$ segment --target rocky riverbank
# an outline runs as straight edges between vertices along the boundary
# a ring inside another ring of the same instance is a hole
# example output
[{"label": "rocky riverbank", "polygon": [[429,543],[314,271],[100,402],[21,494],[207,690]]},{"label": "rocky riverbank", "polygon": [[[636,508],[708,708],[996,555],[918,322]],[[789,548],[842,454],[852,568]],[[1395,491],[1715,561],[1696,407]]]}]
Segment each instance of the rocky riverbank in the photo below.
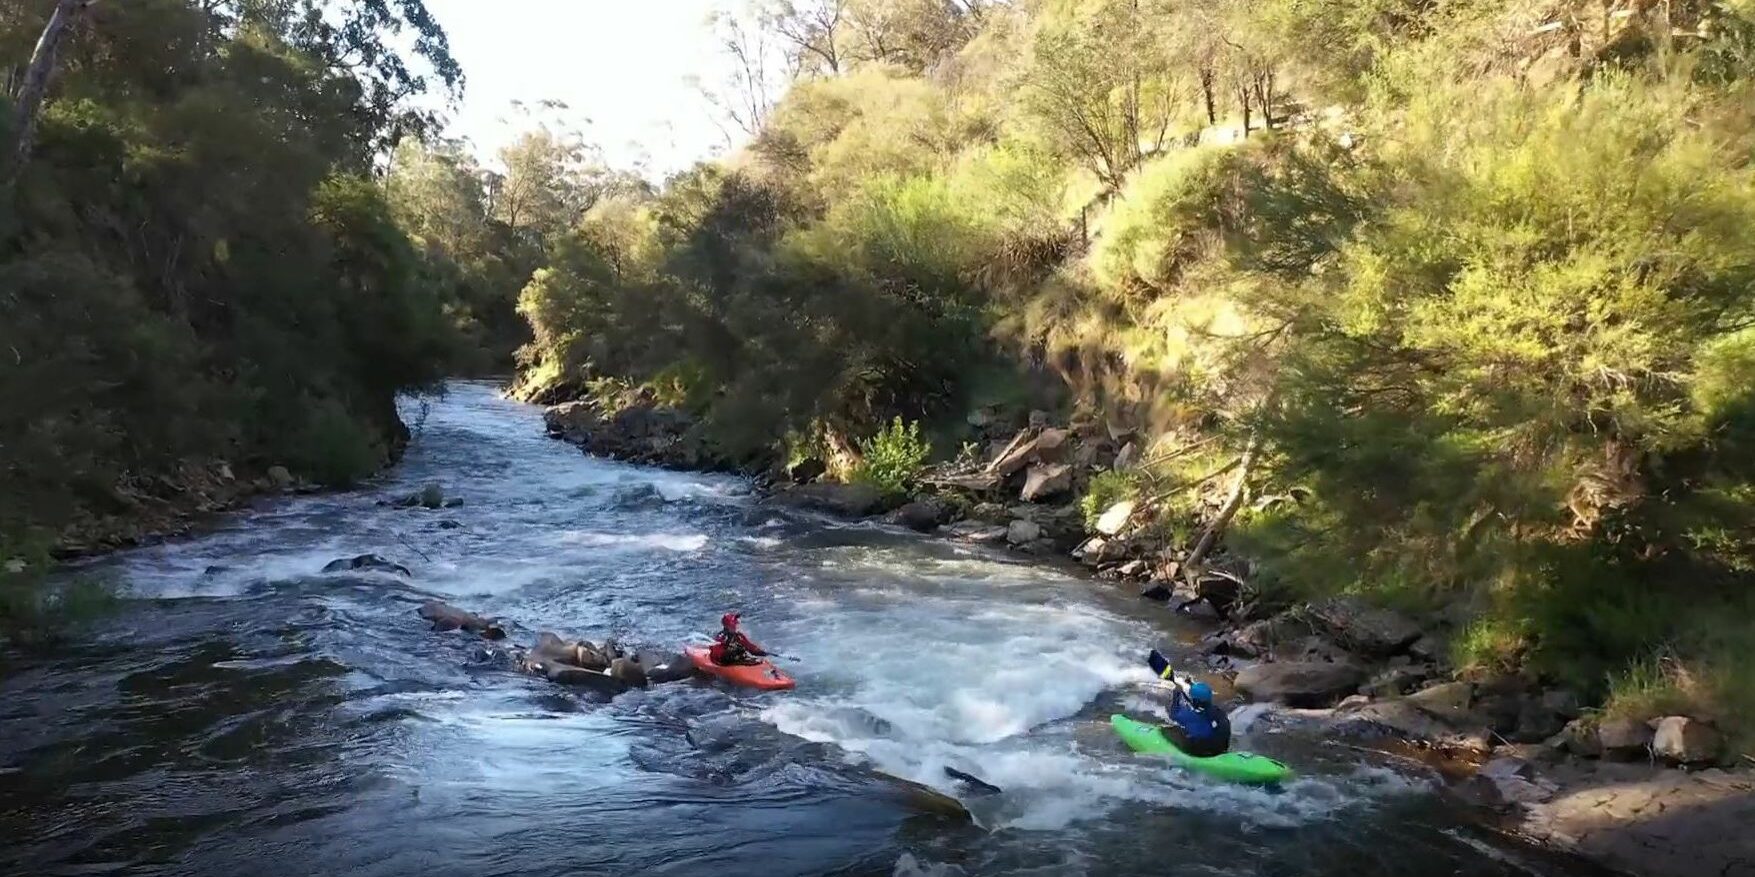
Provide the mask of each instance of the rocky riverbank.
[{"label": "rocky riverbank", "polygon": [[93,506],[62,529],[51,551],[59,559],[69,559],[144,544],[153,540],[187,535],[220,514],[237,508],[256,497],[273,494],[314,492],[318,487],[295,478],[285,467],[276,465],[252,471],[220,459],[184,461],[166,473],[124,476]]},{"label": "rocky riverbank", "polygon": [[[1655,716],[1650,722],[1601,718],[1576,693],[1523,676],[1460,676],[1449,664],[1450,643],[1468,619],[1459,617],[1414,618],[1346,596],[1282,607],[1258,598],[1249,587],[1251,565],[1223,551],[1222,529],[1209,525],[1196,541],[1171,535],[1192,528],[1166,526],[1166,510],[1146,499],[1118,499],[1097,510],[1081,500],[1101,473],[1139,466],[1145,442],[1129,430],[1090,420],[1055,426],[1046,414],[982,410],[968,418],[979,454],[925,473],[913,497],[889,499],[870,486],[822,480],[830,461],[796,461],[790,466],[727,460],[717,454],[694,419],[647,396],[633,397],[611,414],[590,402],[568,402],[547,409],[547,432],[593,454],[673,468],[754,470],[774,502],[849,518],[873,518],[955,540],[1045,556],[1071,556],[1102,579],[1137,587],[1142,596],[1215,619],[1201,646],[1207,673],[1225,680],[1248,700],[1274,703],[1287,720],[1322,722],[1329,732],[1369,746],[1420,749],[1445,762],[1455,793],[1481,807],[1512,832],[1641,875],[1755,873],[1755,842],[1741,828],[1755,808],[1755,779],[1709,723],[1689,716]],[[1209,521],[1236,504],[1219,472],[1180,504],[1181,512]]]}]

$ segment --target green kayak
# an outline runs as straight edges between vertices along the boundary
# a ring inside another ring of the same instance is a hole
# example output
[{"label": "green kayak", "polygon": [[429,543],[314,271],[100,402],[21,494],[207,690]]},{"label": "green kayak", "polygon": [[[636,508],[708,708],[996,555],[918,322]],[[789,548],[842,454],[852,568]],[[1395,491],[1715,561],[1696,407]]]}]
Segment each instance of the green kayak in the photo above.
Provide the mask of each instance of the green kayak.
[{"label": "green kayak", "polygon": [[1157,725],[1137,721],[1117,713],[1111,717],[1111,723],[1116,733],[1134,752],[1166,755],[1172,764],[1182,768],[1238,783],[1265,785],[1281,782],[1292,775],[1291,768],[1273,759],[1245,752],[1229,752],[1218,756],[1203,758],[1188,755],[1165,738]]}]

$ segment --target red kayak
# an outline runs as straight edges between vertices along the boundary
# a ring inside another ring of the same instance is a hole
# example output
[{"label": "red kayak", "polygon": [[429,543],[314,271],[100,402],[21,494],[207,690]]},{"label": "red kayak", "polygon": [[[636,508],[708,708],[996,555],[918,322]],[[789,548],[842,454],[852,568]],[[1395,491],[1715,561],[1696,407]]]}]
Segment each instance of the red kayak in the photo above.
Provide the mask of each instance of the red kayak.
[{"label": "red kayak", "polygon": [[779,671],[771,662],[764,660],[757,664],[743,665],[720,665],[712,661],[708,646],[685,647],[684,653],[697,670],[735,685],[765,690],[783,690],[795,688],[796,683],[792,678]]}]

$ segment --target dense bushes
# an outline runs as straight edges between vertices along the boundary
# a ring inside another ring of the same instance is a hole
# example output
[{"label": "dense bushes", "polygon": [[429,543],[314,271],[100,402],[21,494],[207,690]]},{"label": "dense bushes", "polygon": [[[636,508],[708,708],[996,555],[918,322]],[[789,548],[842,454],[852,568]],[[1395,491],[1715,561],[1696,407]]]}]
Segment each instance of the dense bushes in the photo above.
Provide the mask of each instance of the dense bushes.
[{"label": "dense bushes", "polygon": [[853,480],[875,486],[887,497],[902,497],[907,495],[914,486],[930,454],[930,447],[922,437],[919,422],[904,423],[899,416],[889,425],[861,444],[862,457],[853,474]]},{"label": "dense bushes", "polygon": [[[226,458],[244,476],[278,463],[325,483],[345,484],[378,468],[402,439],[393,397],[435,385],[460,349],[446,301],[428,280],[437,268],[408,239],[370,175],[373,151],[387,127],[418,123],[355,79],[369,71],[330,66],[319,35],[253,6],[146,0],[97,6],[63,56],[55,91],[43,110],[36,147],[15,188],[0,199],[0,449],[0,561],[58,541],[94,520],[132,514],[120,483],[172,472],[185,459]],[[49,9],[35,3],[21,14],[0,17],[0,46],[29,48]],[[376,40],[379,29],[425,13],[413,2],[361,25],[353,39]],[[422,45],[443,68],[443,34]]]},{"label": "dense bushes", "polygon": [[[1409,606],[1463,605],[1472,621],[1454,643],[1460,661],[1481,671],[1535,673],[1615,696],[1620,710],[1675,694],[1734,720],[1751,662],[1741,640],[1755,540],[1751,447],[1755,262],[1747,3],[1690,2],[1554,18],[1524,3],[1210,3],[1041,3],[992,8],[924,74],[874,61],[814,67],[771,112],[751,148],[720,167],[698,169],[616,217],[588,217],[577,244],[526,289],[523,308],[536,329],[529,374],[561,382],[607,373],[642,382],[686,361],[692,402],[739,445],[761,449],[818,429],[869,436],[898,415],[935,421],[972,397],[995,350],[1063,376],[1077,403],[1144,428],[1167,450],[1199,441],[1198,453],[1167,455],[1153,489],[1190,505],[1164,518],[1190,522],[1213,506],[1197,485],[1251,448],[1245,483],[1270,501],[1242,506],[1231,545],[1260,561],[1259,585],[1305,596],[1351,590]],[[1118,474],[1095,484],[1088,516],[1130,488]],[[814,32],[819,51],[846,36]]]}]

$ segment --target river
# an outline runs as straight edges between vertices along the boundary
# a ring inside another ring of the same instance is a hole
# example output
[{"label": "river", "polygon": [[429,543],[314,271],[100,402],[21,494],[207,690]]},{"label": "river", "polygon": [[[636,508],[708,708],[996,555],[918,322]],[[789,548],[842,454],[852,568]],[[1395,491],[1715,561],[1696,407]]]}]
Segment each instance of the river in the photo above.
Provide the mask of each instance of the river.
[{"label": "river", "polygon": [[[5,655],[0,687],[0,872],[21,874],[376,875],[894,874],[1495,875],[1587,872],[1467,826],[1426,777],[1379,758],[1239,715],[1243,746],[1288,760],[1302,777],[1276,793],[1210,783],[1126,754],[1102,721],[1110,712],[1159,710],[1140,656],[1179,634],[1162,608],[1056,569],[892,530],[783,514],[760,505],[741,479],[657,471],[593,459],[543,436],[538,410],[500,399],[489,385],[458,382],[444,398],[405,411],[418,432],[402,464],[362,492],[270,500],[199,537],[117,554],[92,565],[127,588],[122,611],[52,655]],[[727,608],[739,608],[756,638],[793,658],[798,691],[758,694],[687,682],[604,699],[509,671],[468,634],[430,632],[414,608],[433,597],[506,620],[519,643],[542,631],[662,645],[704,640]],[[969,797],[976,825],[923,813],[869,774],[875,768]],[[328,560],[374,552],[409,565],[414,575],[318,573]],[[404,510],[377,504],[434,482],[465,501],[458,509]],[[1005,789],[974,799],[944,779],[945,765],[969,771]]]}]

